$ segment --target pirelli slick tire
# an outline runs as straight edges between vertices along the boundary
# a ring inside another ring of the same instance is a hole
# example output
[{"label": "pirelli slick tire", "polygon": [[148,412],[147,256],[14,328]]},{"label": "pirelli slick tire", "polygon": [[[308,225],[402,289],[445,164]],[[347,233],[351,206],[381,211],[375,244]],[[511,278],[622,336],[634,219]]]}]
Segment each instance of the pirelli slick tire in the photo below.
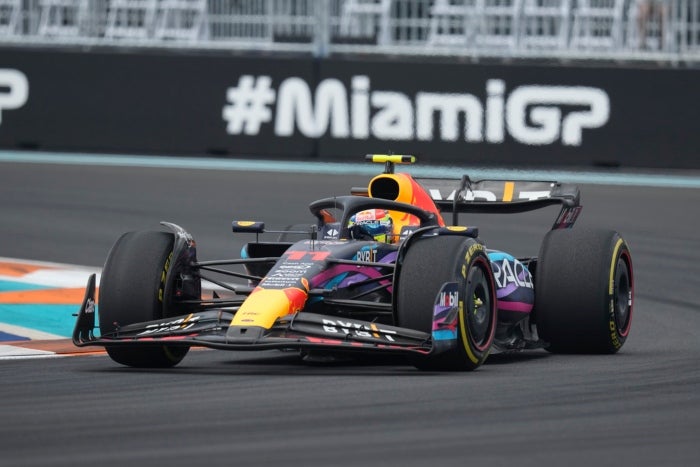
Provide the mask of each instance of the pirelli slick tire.
[{"label": "pirelli slick tire", "polygon": [[610,230],[590,230],[569,229],[551,231],[545,237],[541,246],[535,276],[535,290],[536,294],[534,316],[539,337],[549,344],[548,351],[560,353],[583,353],[606,354],[618,352],[629,335],[632,320],[634,283],[631,254],[625,241],[617,232]]},{"label": "pirelli slick tire", "polygon": [[[110,252],[102,272],[99,292],[98,311],[100,333],[104,335],[116,331],[118,327],[130,324],[166,318],[170,316],[163,304],[163,294],[165,287],[165,278],[170,266],[174,240],[173,234],[159,231],[128,232],[118,239]],[[187,353],[190,347],[182,346],[172,346],[129,345],[125,346],[106,346],[107,353],[114,361],[127,366],[156,368],[171,367],[179,363]]]},{"label": "pirelli slick tire", "polygon": [[448,235],[420,238],[410,245],[403,259],[397,280],[396,307],[398,326],[432,333],[433,317],[436,300],[444,284],[448,282],[457,283],[459,305],[455,325],[456,341],[450,350],[413,361],[419,369],[430,370],[471,371],[482,365],[489,354],[494,338],[497,316],[497,306],[493,276],[485,248],[472,238]]}]

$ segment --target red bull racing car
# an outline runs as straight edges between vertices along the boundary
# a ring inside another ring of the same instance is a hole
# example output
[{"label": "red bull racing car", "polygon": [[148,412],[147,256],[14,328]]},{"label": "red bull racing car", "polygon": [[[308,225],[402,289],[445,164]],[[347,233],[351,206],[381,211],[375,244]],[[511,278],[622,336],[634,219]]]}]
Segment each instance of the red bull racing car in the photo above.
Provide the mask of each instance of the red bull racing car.
[{"label": "red bull racing car", "polygon": [[[259,236],[272,233],[260,222],[233,221],[232,231],[256,237],[244,246],[240,259],[202,262],[197,259],[195,239],[175,223],[161,223],[168,230],[129,232],[120,237],[110,252],[102,273],[97,310],[94,274],[90,279],[72,338],[76,346],[102,345],[114,362],[135,367],[169,367],[180,363],[192,345],[224,350],[278,349],[298,352],[303,356],[400,355],[420,369],[473,370],[482,365],[490,353],[542,348],[552,352],[583,353],[615,353],[622,347],[630,331],[633,305],[633,271],[630,250],[621,236],[613,230],[572,229],[581,209],[578,187],[555,182],[454,179],[417,179],[406,173],[395,173],[395,165],[416,162],[413,156],[369,155],[371,161],[384,164],[384,172],[371,179],[367,187],[351,188],[350,194],[314,201],[309,205],[314,222],[289,228],[274,241],[262,241]],[[517,258],[503,251],[490,250],[476,228],[459,225],[459,214],[477,212],[523,212],[555,204],[562,207],[551,229],[544,237],[537,257]]]}]

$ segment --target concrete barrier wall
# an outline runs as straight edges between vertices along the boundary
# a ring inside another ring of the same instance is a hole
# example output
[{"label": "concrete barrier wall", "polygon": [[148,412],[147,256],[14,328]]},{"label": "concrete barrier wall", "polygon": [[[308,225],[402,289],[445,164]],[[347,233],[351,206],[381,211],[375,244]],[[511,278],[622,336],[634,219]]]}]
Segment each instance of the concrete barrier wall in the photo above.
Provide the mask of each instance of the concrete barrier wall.
[{"label": "concrete barrier wall", "polygon": [[338,160],[370,152],[414,153],[426,162],[516,166],[600,166],[700,168],[700,113],[697,102],[700,91],[700,70],[691,69],[468,64],[436,60],[332,58],[318,61],[306,56],[157,53],[88,52],[48,50],[0,49],[0,147],[63,151],[185,155],[208,155]]}]

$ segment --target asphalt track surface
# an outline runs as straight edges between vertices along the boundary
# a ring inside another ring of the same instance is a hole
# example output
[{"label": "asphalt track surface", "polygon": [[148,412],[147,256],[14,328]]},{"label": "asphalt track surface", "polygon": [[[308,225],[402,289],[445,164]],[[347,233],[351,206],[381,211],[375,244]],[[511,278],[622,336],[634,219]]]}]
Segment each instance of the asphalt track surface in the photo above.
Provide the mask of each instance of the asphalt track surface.
[{"label": "asphalt track surface", "polygon": [[[424,373],[395,361],[316,365],[300,363],[294,355],[277,352],[242,353],[192,350],[180,366],[168,371],[136,370],[118,366],[104,356],[0,361],[0,466],[93,465],[387,465],[450,465],[695,466],[700,455],[700,336],[698,211],[700,190],[583,185],[584,210],[578,224],[617,228],[631,245],[636,276],[636,301],[631,335],[620,353],[610,356],[552,355],[540,350],[490,358],[484,366],[472,373]],[[171,220],[190,230],[198,241],[200,258],[236,257],[243,240],[229,233],[232,218],[264,220],[270,229],[310,219],[305,205],[313,199],[347,192],[348,188],[366,183],[366,176],[320,176],[205,171],[3,163],[0,167],[0,256],[101,266],[113,241],[124,231],[156,228],[159,220]],[[527,215],[470,218],[467,223],[479,225],[488,245],[521,255],[536,254],[540,238],[550,226],[556,212],[547,210]]]}]

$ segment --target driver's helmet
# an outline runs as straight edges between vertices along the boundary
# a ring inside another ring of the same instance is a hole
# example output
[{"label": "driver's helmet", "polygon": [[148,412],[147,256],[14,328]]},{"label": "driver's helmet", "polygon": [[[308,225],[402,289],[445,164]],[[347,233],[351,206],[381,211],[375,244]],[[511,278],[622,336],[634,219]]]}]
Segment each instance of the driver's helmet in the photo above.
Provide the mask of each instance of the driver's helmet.
[{"label": "driver's helmet", "polygon": [[348,226],[351,238],[355,239],[372,240],[388,243],[392,243],[394,239],[393,232],[393,221],[387,210],[381,209],[370,209],[358,212],[351,217]]}]

